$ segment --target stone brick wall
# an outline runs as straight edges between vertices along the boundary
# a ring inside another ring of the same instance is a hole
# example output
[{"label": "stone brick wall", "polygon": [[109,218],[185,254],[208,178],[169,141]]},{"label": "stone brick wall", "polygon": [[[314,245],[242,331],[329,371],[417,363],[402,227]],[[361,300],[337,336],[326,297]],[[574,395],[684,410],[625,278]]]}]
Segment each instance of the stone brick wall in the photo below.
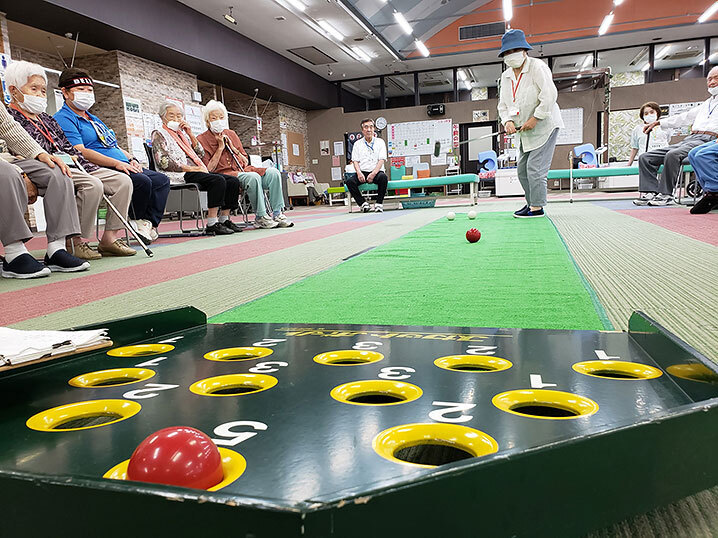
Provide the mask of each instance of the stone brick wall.
[{"label": "stone brick wall", "polygon": [[290,165],[285,168],[290,172],[309,171],[309,164],[311,161],[311,149],[316,153],[318,157],[319,148],[310,148],[308,141],[308,133],[307,114],[305,110],[300,109],[284,104],[279,104],[279,120],[280,134],[290,131],[296,133],[302,134],[304,142],[304,151],[305,161],[303,166],[298,166]]}]

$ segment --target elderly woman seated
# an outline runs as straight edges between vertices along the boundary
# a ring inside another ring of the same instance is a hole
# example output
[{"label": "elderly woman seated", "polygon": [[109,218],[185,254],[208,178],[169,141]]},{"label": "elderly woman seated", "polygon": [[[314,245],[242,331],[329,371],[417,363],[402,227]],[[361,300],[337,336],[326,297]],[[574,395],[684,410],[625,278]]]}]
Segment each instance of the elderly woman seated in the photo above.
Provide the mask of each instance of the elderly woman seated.
[{"label": "elderly woman seated", "polygon": [[[74,148],[57,122],[45,112],[47,101],[46,96],[47,78],[42,66],[24,61],[15,61],[6,69],[6,82],[11,98],[9,111],[12,116],[39,145],[47,153],[61,156],[71,168],[72,179],[82,235],[67,240],[67,248],[79,258],[92,261],[103,256],[89,246],[89,240],[94,235],[98,208],[104,192],[115,207],[126,218],[132,194],[132,183],[130,177],[121,172],[97,166],[88,161]],[[123,226],[119,218],[113,212],[108,212],[105,228],[98,249],[110,255],[131,256],[137,252],[117,237]]]},{"label": "elderly woman seated", "polygon": [[[204,117],[208,130],[197,137],[204,149],[203,161],[210,171],[229,177],[238,178],[242,186],[246,190],[255,213],[255,226],[263,228],[284,227],[294,226],[283,213],[284,203],[280,172],[274,168],[256,168],[248,164],[248,157],[237,134],[228,128],[227,110],[221,102],[211,100],[204,107]],[[269,191],[269,201],[273,210],[271,219],[268,214],[264,198],[264,189]]]},{"label": "elderly woman seated", "polygon": [[207,192],[209,206],[206,233],[216,235],[225,235],[243,231],[229,217],[230,210],[238,208],[239,182],[236,177],[229,177],[209,172],[202,160],[205,151],[184,119],[182,110],[173,102],[167,101],[160,106],[159,114],[163,123],[162,128],[153,132],[152,140],[154,157],[157,168],[169,176],[172,183],[195,183],[200,190]]}]

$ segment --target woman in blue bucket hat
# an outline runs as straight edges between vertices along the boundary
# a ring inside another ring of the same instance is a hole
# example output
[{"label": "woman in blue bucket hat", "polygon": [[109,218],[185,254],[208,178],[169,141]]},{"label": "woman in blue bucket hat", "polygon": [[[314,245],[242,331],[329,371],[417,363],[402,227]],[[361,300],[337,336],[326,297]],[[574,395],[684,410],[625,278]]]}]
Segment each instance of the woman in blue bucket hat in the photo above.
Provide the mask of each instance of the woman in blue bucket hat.
[{"label": "woman in blue bucket hat", "polygon": [[501,121],[507,134],[517,133],[519,152],[517,175],[526,195],[526,205],[514,213],[514,217],[521,218],[543,217],[547,194],[547,175],[551,165],[559,129],[564,127],[557,101],[557,90],[554,84],[551,71],[543,61],[528,56],[527,51],[533,48],[527,43],[523,30],[512,29],[503,34],[500,55],[508,67],[502,74],[498,110]]}]

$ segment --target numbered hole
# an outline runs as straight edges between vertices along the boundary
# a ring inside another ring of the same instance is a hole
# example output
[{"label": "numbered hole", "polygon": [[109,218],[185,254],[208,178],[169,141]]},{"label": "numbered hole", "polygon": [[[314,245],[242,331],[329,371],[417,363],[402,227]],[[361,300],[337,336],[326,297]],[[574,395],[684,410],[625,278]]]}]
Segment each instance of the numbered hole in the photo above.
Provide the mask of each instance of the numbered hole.
[{"label": "numbered hole", "polygon": [[592,361],[586,361],[577,363],[572,366],[573,370],[582,374],[594,377],[623,380],[644,380],[657,378],[662,375],[662,371],[654,367],[643,364],[624,361],[606,360],[596,360]]},{"label": "numbered hole", "polygon": [[339,350],[337,351],[326,352],[315,356],[313,360],[320,364],[334,366],[348,366],[368,364],[380,361],[384,358],[384,355],[378,352],[362,350]]},{"label": "numbered hole", "polygon": [[559,420],[580,418],[592,415],[598,411],[599,407],[597,403],[590,399],[576,394],[560,391],[541,389],[526,389],[503,392],[497,395],[492,399],[492,403],[501,410],[520,416],[543,419],[555,419]]},{"label": "numbered hole", "polygon": [[430,468],[471,458],[484,456],[497,452],[499,447],[497,442],[489,435],[479,430],[454,424],[430,423],[415,423],[398,426],[385,430],[376,436],[373,442],[373,448],[382,457],[392,462],[426,468]]},{"label": "numbered hole", "polygon": [[152,378],[155,374],[153,370],[138,368],[119,368],[92,372],[80,375],[70,379],[68,383],[72,386],[83,388],[91,388],[110,387],[124,385],[146,380]]},{"label": "numbered hole", "polygon": [[278,382],[277,378],[268,375],[258,374],[233,374],[229,375],[218,376],[198,381],[190,386],[190,391],[198,395],[223,397],[224,396],[238,396],[258,393],[269,389],[275,386]]},{"label": "numbered hole", "polygon": [[514,365],[506,359],[487,355],[476,355],[468,354],[466,355],[456,355],[441,357],[435,360],[434,364],[438,367],[446,370],[462,372],[496,372],[509,369]]},{"label": "numbered hole", "polygon": [[37,414],[27,420],[26,425],[32,430],[51,432],[61,432],[81,430],[109,425],[129,418],[140,412],[141,404],[125,400],[109,400],[95,400],[75,403],[56,407]]},{"label": "numbered hole", "polygon": [[705,365],[698,363],[693,363],[689,364],[678,364],[669,366],[666,370],[670,374],[676,377],[692,381],[706,383],[714,385],[718,385],[718,374],[711,370]]},{"label": "numbered hole", "polygon": [[142,344],[138,345],[128,346],[116,348],[108,351],[107,355],[115,357],[136,357],[156,355],[169,352],[174,349],[174,346],[167,344]]},{"label": "numbered hole", "polygon": [[249,347],[238,347],[221,349],[209,352],[204,355],[204,358],[208,360],[225,362],[226,361],[241,361],[252,360],[265,357],[273,354],[273,350],[265,347],[247,346]]},{"label": "numbered hole", "polygon": [[422,395],[422,390],[414,385],[397,381],[379,380],[365,380],[346,383],[336,387],[330,392],[332,398],[343,403],[358,405],[382,406],[401,404],[416,400]]}]

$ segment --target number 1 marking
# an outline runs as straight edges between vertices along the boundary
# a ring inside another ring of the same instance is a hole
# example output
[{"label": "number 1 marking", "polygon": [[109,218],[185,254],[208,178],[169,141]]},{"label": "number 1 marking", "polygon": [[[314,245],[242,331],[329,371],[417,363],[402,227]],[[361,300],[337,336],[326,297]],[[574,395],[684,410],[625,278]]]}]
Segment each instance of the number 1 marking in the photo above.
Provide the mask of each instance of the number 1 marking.
[{"label": "number 1 marking", "polygon": [[157,343],[163,344],[167,344],[174,343],[184,338],[184,336],[176,336],[178,337],[174,337],[160,341]]},{"label": "number 1 marking", "polygon": [[154,366],[158,365],[161,361],[165,360],[169,357],[156,357],[158,358],[151,359],[149,360],[135,365],[135,367],[145,367]]}]

